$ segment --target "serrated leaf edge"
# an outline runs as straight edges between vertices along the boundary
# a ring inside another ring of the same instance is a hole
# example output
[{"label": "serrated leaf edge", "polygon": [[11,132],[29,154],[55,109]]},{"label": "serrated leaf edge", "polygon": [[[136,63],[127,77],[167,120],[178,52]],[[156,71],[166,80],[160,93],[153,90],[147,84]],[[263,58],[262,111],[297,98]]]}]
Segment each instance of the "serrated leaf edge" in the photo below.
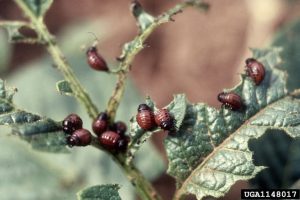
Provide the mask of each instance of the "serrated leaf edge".
[{"label": "serrated leaf edge", "polygon": [[[176,191],[175,195],[175,199],[179,199],[187,193],[185,190],[185,186],[198,170],[196,169],[201,169],[210,159],[211,158],[231,140],[236,134],[240,130],[246,126],[252,126],[251,121],[261,114],[260,113],[265,111],[265,109],[269,109],[274,104],[286,98],[290,98],[290,96],[286,96],[278,99],[262,109],[255,114],[247,120],[237,129],[232,133],[221,143],[216,147],[214,149],[201,163],[201,164],[196,167],[192,172],[185,180],[182,184],[180,188]],[[268,126],[270,127],[265,127],[265,129],[263,133],[257,137],[255,137],[249,138],[247,148],[251,154],[252,157],[253,153],[249,148],[249,140],[252,139],[257,139],[263,135],[266,131],[271,129],[276,130],[281,130],[285,132],[289,135],[291,136],[285,128],[276,127]],[[265,168],[267,167],[263,166],[255,166],[255,170],[252,176],[251,176],[239,179],[242,180],[248,180],[252,178],[259,172]],[[229,187],[225,192],[220,195],[222,196],[213,196],[216,197],[220,197],[224,196],[225,193],[228,192],[231,187]],[[200,198],[199,199],[197,195],[198,200],[203,198],[204,196]]]}]

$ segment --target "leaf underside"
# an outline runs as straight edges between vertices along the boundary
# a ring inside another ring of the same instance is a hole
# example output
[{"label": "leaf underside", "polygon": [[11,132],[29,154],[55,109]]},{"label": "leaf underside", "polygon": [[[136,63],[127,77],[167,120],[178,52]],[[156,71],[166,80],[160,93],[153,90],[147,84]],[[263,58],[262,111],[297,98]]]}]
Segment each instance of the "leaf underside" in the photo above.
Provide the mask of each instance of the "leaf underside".
[{"label": "leaf underside", "polygon": [[121,200],[120,195],[119,197],[118,190],[121,188],[117,185],[109,184],[105,185],[99,185],[90,187],[78,192],[77,197],[78,200]]},{"label": "leaf underside", "polygon": [[16,108],[12,101],[13,96],[17,89],[11,88],[6,88],[4,81],[0,79],[0,125],[9,125],[12,129],[12,133],[18,135],[23,139],[30,143],[33,148],[41,151],[52,152],[67,152],[64,133],[63,135],[61,124],[53,120],[48,118],[42,117],[38,115]]},{"label": "leaf underside", "polygon": [[265,67],[266,73],[264,81],[257,87],[250,78],[244,75],[239,85],[232,89],[226,91],[233,91],[241,96],[245,108],[238,111],[233,111],[223,108],[218,110],[202,103],[194,104],[187,103],[185,117],[176,136],[169,136],[165,141],[165,145],[169,162],[168,173],[176,178],[178,190],[174,199],[179,199],[186,194],[194,194],[198,199],[202,199],[207,196],[218,197],[223,196],[237,180],[247,180],[253,177],[265,167],[253,165],[252,154],[248,147],[248,141],[253,138],[257,138],[264,134],[267,130],[274,129],[282,130],[293,137],[297,137],[300,133],[300,104],[299,100],[289,97],[285,97],[287,93],[286,86],[286,77],[285,73],[277,68],[281,64],[281,60],[279,56],[280,49],[274,48],[272,49],[259,50],[253,49],[253,57],[263,63]]}]

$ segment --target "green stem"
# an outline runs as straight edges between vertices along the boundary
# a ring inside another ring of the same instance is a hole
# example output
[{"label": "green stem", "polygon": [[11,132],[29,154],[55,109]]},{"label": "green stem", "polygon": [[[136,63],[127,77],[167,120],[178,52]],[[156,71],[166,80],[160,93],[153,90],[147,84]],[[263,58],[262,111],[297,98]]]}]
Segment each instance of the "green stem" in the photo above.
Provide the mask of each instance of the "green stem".
[{"label": "green stem", "polygon": [[[111,118],[111,121],[114,121],[115,115],[124,93],[127,75],[130,70],[130,67],[136,55],[144,48],[144,44],[146,40],[156,29],[158,27],[162,24],[171,21],[173,21],[172,17],[181,12],[185,8],[189,6],[197,6],[204,9],[207,9],[207,4],[203,3],[200,1],[185,1],[187,2],[180,3],[175,6],[164,13],[155,18],[153,22],[144,30],[143,30],[141,34],[137,36],[130,42],[124,45],[123,50],[126,56],[123,58],[118,67],[119,71],[118,72],[118,79],[115,88],[111,97],[108,102],[107,109],[108,114]],[[125,49],[130,45],[135,45],[131,48]]]},{"label": "green stem", "polygon": [[131,183],[136,189],[138,193],[140,198],[144,200],[159,200],[163,199],[161,198],[153,187],[149,182],[141,173],[132,163],[127,164],[123,163],[125,164],[122,166],[127,176],[127,177]]},{"label": "green stem", "polygon": [[[87,111],[87,112],[92,119],[96,118],[98,111],[89,96],[79,82],[63,54],[48,30],[43,21],[43,17],[38,17],[34,15],[23,0],[15,0],[16,3],[29,18],[32,26],[38,34],[40,41],[43,41],[58,68],[64,76],[65,80],[69,82],[74,95],[79,102],[83,104]],[[126,53],[124,59],[120,62],[117,74],[118,78],[114,91],[108,103],[107,110],[113,122],[124,92],[126,81],[131,64],[135,57],[144,47],[144,42],[157,27],[165,22],[172,21],[172,17],[188,6],[198,6],[202,4],[195,0],[196,1],[189,1],[178,4],[174,7],[158,17],[139,35],[135,39],[129,43],[135,47],[129,49]],[[132,162],[126,162],[126,154],[120,154],[116,155],[112,153],[108,152],[114,160],[123,170],[132,184],[136,189],[140,197],[145,200],[161,200],[161,197],[157,193],[150,183],[133,164]],[[92,145],[100,150],[104,150],[98,142],[97,138],[93,137]]]},{"label": "green stem", "polygon": [[49,32],[43,21],[43,18],[35,16],[23,0],[15,0],[16,3],[29,18],[31,22],[33,27],[36,31],[41,40],[45,42],[48,51],[54,60],[57,67],[63,75],[66,81],[68,81],[76,99],[83,104],[86,109],[89,116],[93,119],[97,117],[98,111],[95,105],[76,77],[65,57],[58,46],[56,42]]},{"label": "green stem", "polygon": [[[132,162],[126,162],[126,156],[125,158],[126,153],[122,154],[113,154],[109,152],[108,152],[112,157],[112,158],[120,167],[125,173],[128,179],[135,188],[140,198],[144,200],[160,200],[162,199],[158,194],[151,184],[140,171],[136,168]],[[91,145],[98,149],[106,151],[97,141],[97,138],[93,138],[92,143]]]}]

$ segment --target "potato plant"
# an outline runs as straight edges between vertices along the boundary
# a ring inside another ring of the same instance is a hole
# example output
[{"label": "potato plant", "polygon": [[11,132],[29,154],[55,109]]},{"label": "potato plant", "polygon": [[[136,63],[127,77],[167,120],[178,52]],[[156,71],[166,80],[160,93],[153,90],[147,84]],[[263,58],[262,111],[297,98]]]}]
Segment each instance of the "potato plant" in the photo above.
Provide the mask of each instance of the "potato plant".
[{"label": "potato plant", "polygon": [[[11,134],[15,135],[29,143],[34,150],[55,153],[55,155],[72,151],[76,148],[80,150],[89,147],[82,147],[89,145],[97,150],[105,152],[122,170],[129,181],[134,187],[140,199],[155,200],[162,199],[146,177],[136,167],[135,156],[146,141],[154,134],[162,130],[170,132],[164,142],[169,163],[167,173],[176,179],[177,188],[173,199],[183,199],[190,194],[195,196],[199,200],[209,197],[223,197],[237,181],[252,179],[266,167],[255,165],[253,161],[253,153],[248,146],[248,142],[253,139],[258,139],[266,133],[273,131],[281,131],[293,138],[299,137],[300,131],[300,89],[287,87],[290,80],[284,68],[287,63],[282,61],[282,52],[285,52],[279,36],[278,45],[264,49],[251,49],[253,59],[250,61],[259,63],[259,77],[252,71],[241,75],[240,83],[230,89],[224,89],[221,99],[225,106],[217,109],[204,103],[190,103],[184,94],[175,94],[173,100],[165,108],[161,118],[152,122],[149,112],[144,119],[150,122],[145,122],[134,115],[127,124],[129,129],[126,133],[126,148],[118,149],[113,140],[102,142],[106,139],[100,131],[81,142],[82,135],[88,132],[78,133],[70,145],[69,135],[73,136],[74,130],[66,135],[63,130],[64,126],[63,119],[53,119],[23,109],[14,103],[15,88],[9,87],[4,80],[0,80],[0,124],[11,127]],[[45,14],[52,4],[52,0],[14,0],[15,4],[19,7],[28,20],[24,21],[0,21],[0,26],[6,29],[11,42],[20,42],[30,44],[38,43],[43,45],[48,51],[58,71],[62,74],[64,79],[56,83],[56,89],[61,94],[71,96],[83,107],[92,121],[96,120],[100,112],[105,112],[109,116],[105,119],[108,126],[113,125],[117,120],[119,106],[124,96],[128,75],[132,67],[132,63],[136,55],[145,48],[145,40],[160,26],[173,20],[173,15],[184,14],[184,9],[191,6],[204,12],[209,8],[208,4],[199,0],[187,0],[176,4],[168,10],[157,16],[153,16],[143,9],[138,1],[133,1],[130,10],[137,21],[138,35],[130,41],[123,45],[122,53],[118,58],[117,66],[107,66],[105,61],[96,49],[97,44],[92,45],[87,54],[87,59],[92,68],[116,78],[116,83],[104,110],[98,110],[99,105],[92,98],[75,75],[73,69],[61,48],[57,43],[55,36],[50,33],[44,22]],[[77,199],[121,199],[118,192],[120,185],[109,183],[105,185],[85,185],[77,194]],[[157,107],[149,96],[139,103],[146,105],[156,118],[157,112],[162,109]],[[28,37],[19,32],[22,27],[31,29],[36,33],[37,37]],[[164,118],[170,121],[172,128],[168,128],[158,121]],[[118,135],[111,133],[104,136],[120,141]],[[91,125],[83,121],[83,128],[90,129]],[[146,123],[144,127],[150,128],[141,128],[141,123]],[[232,98],[223,95],[234,94]],[[86,167],[88,173],[89,164],[87,160]],[[157,123],[152,126],[147,123]],[[197,88],[200,93],[202,88]]]}]

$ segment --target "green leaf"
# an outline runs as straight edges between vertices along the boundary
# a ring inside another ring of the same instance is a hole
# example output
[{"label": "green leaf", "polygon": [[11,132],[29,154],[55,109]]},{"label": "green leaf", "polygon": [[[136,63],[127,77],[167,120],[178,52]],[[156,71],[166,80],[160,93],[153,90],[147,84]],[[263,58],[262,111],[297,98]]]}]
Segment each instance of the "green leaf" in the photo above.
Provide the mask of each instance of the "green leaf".
[{"label": "green leaf", "polygon": [[144,31],[153,23],[155,18],[144,10],[140,3],[137,1],[133,1],[131,8],[131,10],[133,14],[137,21],[137,25],[139,28],[140,33]]},{"label": "green leaf", "polygon": [[121,200],[120,195],[119,197],[118,190],[120,189],[119,185],[108,184],[106,185],[99,185],[90,187],[85,189],[81,191],[77,194],[78,200],[103,200]]},{"label": "green leaf", "polygon": [[56,87],[57,91],[61,93],[62,94],[69,95],[67,96],[72,96],[73,94],[73,92],[70,86],[68,81],[62,80],[60,82],[59,80],[56,84]]},{"label": "green leaf", "polygon": [[65,144],[65,137],[62,131],[60,123],[56,122],[51,119],[42,117],[38,115],[27,112],[16,108],[12,101],[13,96],[16,90],[17,89],[11,88],[6,88],[4,81],[0,79],[0,125],[8,125],[12,127],[13,133],[19,135],[23,139],[27,141],[31,144],[33,148],[38,150],[52,152],[66,152]]},{"label": "green leaf", "polygon": [[300,31],[300,20],[298,20],[288,25],[277,34],[273,41],[273,46],[282,46],[283,48],[283,52],[282,50],[281,55],[284,61],[284,70],[286,70],[288,74],[289,75],[287,84],[287,88],[291,91],[300,87],[300,80],[299,76],[300,72],[300,35],[299,37]]},{"label": "green leaf", "polygon": [[169,111],[172,116],[174,117],[175,121],[175,125],[177,132],[181,126],[181,125],[186,113],[187,102],[186,97],[184,94],[176,94],[178,95],[174,95],[174,100],[166,107]]},{"label": "green leaf", "polygon": [[31,11],[36,17],[43,17],[43,16],[47,11],[50,7],[53,2],[53,0],[23,0],[23,1],[25,4]]},{"label": "green leaf", "polygon": [[[130,122],[130,131],[129,133],[131,138],[131,142],[129,146],[130,151],[129,152],[128,161],[130,161],[133,157],[135,153],[141,146],[153,133],[158,131],[161,129],[157,128],[153,129],[155,130],[147,131],[143,130],[138,124],[136,120],[135,116],[131,118]],[[180,127],[185,115],[187,104],[186,98],[184,94],[177,94],[179,95],[174,95],[174,98],[172,102],[167,106],[166,107],[174,118],[176,123],[176,129],[178,130]],[[154,111],[157,110],[154,103],[148,96],[145,103]]]},{"label": "green leaf", "polygon": [[255,166],[252,160],[252,153],[248,148],[248,141],[253,138],[257,138],[264,134],[268,129],[276,129],[283,130],[291,136],[296,138],[299,134],[300,126],[300,101],[288,97],[284,98],[287,94],[286,86],[286,77],[285,73],[277,68],[280,64],[281,60],[279,56],[280,49],[274,47],[273,49],[259,50],[253,49],[253,57],[263,63],[266,71],[266,75],[262,83],[257,87],[250,78],[244,75],[239,85],[232,89],[225,91],[233,91],[241,96],[246,109],[239,111],[233,111],[222,108],[218,110],[202,103],[194,104],[188,104],[185,117],[179,130],[176,136],[169,136],[165,141],[165,145],[169,161],[168,173],[176,178],[178,189],[176,196],[177,199],[186,194],[190,193],[196,195],[198,199],[202,199],[207,196],[218,197],[223,196],[237,180],[247,180],[253,177],[265,167]]},{"label": "green leaf", "polygon": [[38,42],[37,39],[38,38],[30,38],[24,35],[20,32],[20,29],[24,27],[24,28],[31,29],[30,25],[28,23],[19,21],[0,21],[0,27],[2,27],[6,29],[8,33],[9,41],[12,42],[22,42],[33,43]]}]

